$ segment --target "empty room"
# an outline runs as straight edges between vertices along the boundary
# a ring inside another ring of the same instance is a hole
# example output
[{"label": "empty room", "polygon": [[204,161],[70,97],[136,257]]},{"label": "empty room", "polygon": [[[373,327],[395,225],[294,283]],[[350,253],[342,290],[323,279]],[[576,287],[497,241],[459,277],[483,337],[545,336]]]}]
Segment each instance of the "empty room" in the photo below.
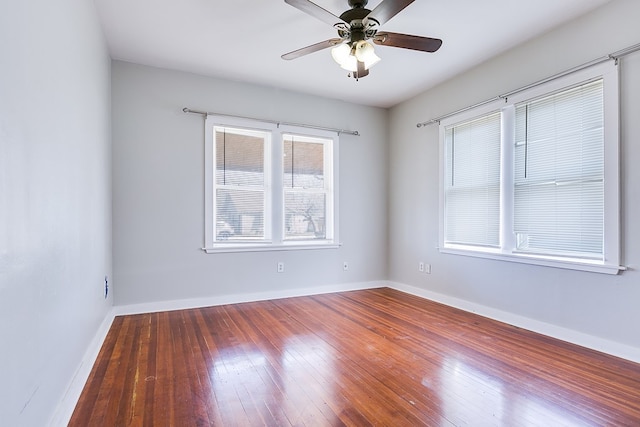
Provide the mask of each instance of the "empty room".
[{"label": "empty room", "polygon": [[537,2],[445,0],[159,0],[2,0],[0,11],[0,426],[640,426],[640,58],[640,3],[636,0],[541,0]]}]

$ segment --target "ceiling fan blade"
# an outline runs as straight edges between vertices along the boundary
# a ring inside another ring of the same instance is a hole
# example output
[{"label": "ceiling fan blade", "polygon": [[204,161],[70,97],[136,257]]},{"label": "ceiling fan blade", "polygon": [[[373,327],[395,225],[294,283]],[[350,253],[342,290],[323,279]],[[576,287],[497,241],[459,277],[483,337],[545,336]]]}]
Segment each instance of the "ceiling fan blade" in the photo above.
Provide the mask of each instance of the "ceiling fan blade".
[{"label": "ceiling fan blade", "polygon": [[372,18],[382,25],[388,21],[414,1],[415,0],[383,0],[378,6],[365,17],[365,20]]},{"label": "ceiling fan blade", "polygon": [[431,38],[390,32],[385,32],[383,33],[377,33],[373,38],[373,42],[378,45],[389,46],[427,52],[435,52],[442,46],[442,39]]},{"label": "ceiling fan blade", "polygon": [[285,4],[286,3],[332,26],[338,23],[345,23],[342,19],[323,8],[312,2],[308,0],[285,0]]},{"label": "ceiling fan blade", "polygon": [[282,59],[289,60],[295,59],[308,54],[324,49],[335,46],[343,42],[343,39],[339,38],[333,38],[328,40],[326,40],[294,51],[281,55]]}]

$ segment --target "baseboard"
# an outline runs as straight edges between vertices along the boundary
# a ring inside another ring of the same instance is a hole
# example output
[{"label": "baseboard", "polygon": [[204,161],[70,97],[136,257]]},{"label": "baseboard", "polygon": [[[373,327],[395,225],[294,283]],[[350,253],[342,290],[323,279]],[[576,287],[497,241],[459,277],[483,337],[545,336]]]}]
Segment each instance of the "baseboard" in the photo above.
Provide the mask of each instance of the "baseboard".
[{"label": "baseboard", "polygon": [[149,313],[163,311],[168,311],[231,304],[269,300],[312,295],[376,288],[388,286],[386,282],[379,282],[363,282],[351,283],[296,289],[290,289],[282,290],[240,294],[236,294],[190,299],[175,300],[116,306],[114,308],[116,315],[123,315]]},{"label": "baseboard", "polygon": [[63,427],[68,425],[76,405],[97,358],[103,343],[108,333],[115,316],[113,307],[107,314],[98,329],[83,357],[62,399],[58,405],[49,423],[50,427]]},{"label": "baseboard", "polygon": [[630,346],[590,335],[533,319],[489,307],[468,301],[405,284],[393,282],[387,282],[388,287],[404,292],[489,318],[567,342],[622,358],[640,364],[640,348]]}]

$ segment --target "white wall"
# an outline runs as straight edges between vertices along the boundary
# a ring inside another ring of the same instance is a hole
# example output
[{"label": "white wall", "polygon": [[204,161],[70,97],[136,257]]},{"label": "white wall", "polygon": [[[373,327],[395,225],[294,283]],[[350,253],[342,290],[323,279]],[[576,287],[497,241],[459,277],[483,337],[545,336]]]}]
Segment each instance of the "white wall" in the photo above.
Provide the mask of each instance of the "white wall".
[{"label": "white wall", "polygon": [[[443,254],[438,252],[438,125],[417,129],[417,123],[478,103],[640,42],[640,27],[637,22],[640,11],[638,0],[616,0],[593,12],[483,64],[392,109],[390,116],[390,231],[390,279],[395,282],[531,319],[636,348],[640,351],[640,272],[640,167],[640,78],[640,51],[621,60],[622,116],[622,244],[623,262],[631,269],[618,276],[589,273]],[[430,275],[417,273],[418,261],[431,263],[434,271]]]},{"label": "white wall", "polygon": [[[248,294],[299,292],[300,288],[313,288],[350,283],[365,283],[386,278],[387,111],[264,87],[114,61],[112,66],[113,108],[113,229],[115,298],[118,305]],[[339,151],[340,197],[340,249],[224,254],[206,254],[202,251],[204,235],[204,158],[203,117],[182,113],[182,107],[205,111],[360,131],[361,136],[341,135]],[[276,273],[277,261],[285,262],[285,273]],[[349,272],[342,271],[342,261],[349,261]]]},{"label": "white wall", "polygon": [[111,298],[103,298],[104,278],[111,270],[110,121],[110,62],[92,0],[22,0],[3,1],[0,7],[0,424],[8,426],[44,426],[51,419],[88,347],[111,305]]}]

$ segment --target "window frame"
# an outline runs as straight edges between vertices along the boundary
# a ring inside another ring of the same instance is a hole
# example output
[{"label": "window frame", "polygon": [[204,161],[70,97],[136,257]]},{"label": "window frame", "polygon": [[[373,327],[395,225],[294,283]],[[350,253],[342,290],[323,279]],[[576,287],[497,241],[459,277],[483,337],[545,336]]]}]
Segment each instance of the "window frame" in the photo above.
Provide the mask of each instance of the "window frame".
[{"label": "window frame", "polygon": [[[439,235],[439,249],[441,253],[453,254],[567,269],[610,274],[616,274],[623,269],[620,265],[620,186],[619,146],[620,142],[619,117],[619,70],[615,61],[609,61],[539,84],[533,85],[523,90],[441,120],[439,128],[440,159],[439,214],[440,218]],[[598,79],[603,79],[604,127],[604,213],[603,252],[602,259],[597,260],[545,254],[517,252],[513,227],[515,131],[515,106],[530,101],[579,86]],[[502,115],[501,126],[500,181],[500,247],[494,249],[463,245],[445,243],[445,181],[446,177],[445,128],[477,118],[486,116],[499,111]]]},{"label": "window frame", "polygon": [[[208,115],[205,120],[204,175],[204,244],[203,251],[207,253],[278,251],[317,249],[333,249],[340,248],[338,212],[339,189],[338,182],[338,170],[339,134],[335,132],[293,125],[287,125],[229,116]],[[227,127],[269,133],[269,142],[265,144],[265,211],[264,216],[265,240],[237,241],[215,240],[216,223],[215,194],[216,187],[215,176],[216,169],[214,131],[215,127]],[[326,220],[333,228],[324,239],[285,239],[284,174],[283,166],[284,144],[284,135],[298,135],[302,137],[328,140],[330,144],[325,144],[324,154],[330,158],[324,157],[325,171],[329,170],[329,187]]]}]

